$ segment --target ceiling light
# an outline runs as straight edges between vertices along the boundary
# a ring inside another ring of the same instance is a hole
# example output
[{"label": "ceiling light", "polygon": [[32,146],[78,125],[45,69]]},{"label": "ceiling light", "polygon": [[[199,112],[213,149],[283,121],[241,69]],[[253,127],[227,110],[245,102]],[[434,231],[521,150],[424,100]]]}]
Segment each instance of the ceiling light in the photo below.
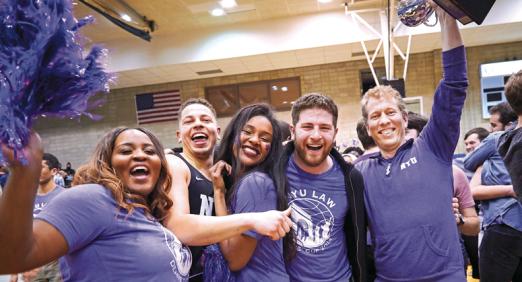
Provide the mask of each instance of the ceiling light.
[{"label": "ceiling light", "polygon": [[212,10],[211,9],[210,14],[213,16],[223,16],[225,15],[225,11],[221,8],[216,8]]},{"label": "ceiling light", "polygon": [[328,3],[332,1],[333,0],[318,0],[319,3]]},{"label": "ceiling light", "polygon": [[126,14],[122,14],[124,15],[121,15],[121,18],[126,21],[129,22],[133,21],[132,20],[130,16]]},{"label": "ceiling light", "polygon": [[96,0],[75,0],[96,11],[113,23],[134,35],[135,35],[147,41],[151,41],[151,33],[156,29],[156,25],[154,21],[149,19],[137,11],[123,0],[106,0],[102,1]]},{"label": "ceiling light", "polygon": [[281,87],[281,90],[284,92],[288,91],[288,88],[286,86],[282,86],[284,87]]},{"label": "ceiling light", "polygon": [[219,2],[219,3],[223,9],[228,9],[233,8],[237,6],[237,4],[235,0],[222,0],[220,1]]},{"label": "ceiling light", "polygon": [[274,85],[273,84],[272,89],[273,91],[277,91],[278,90],[278,86]]}]

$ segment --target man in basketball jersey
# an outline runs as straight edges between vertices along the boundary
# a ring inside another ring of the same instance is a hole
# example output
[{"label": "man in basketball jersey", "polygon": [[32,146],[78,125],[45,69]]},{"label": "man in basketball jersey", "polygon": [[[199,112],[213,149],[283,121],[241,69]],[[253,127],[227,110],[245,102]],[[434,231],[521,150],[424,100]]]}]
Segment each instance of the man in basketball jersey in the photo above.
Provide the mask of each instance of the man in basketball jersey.
[{"label": "man in basketball jersey", "polygon": [[[220,129],[216,121],[216,114],[212,105],[207,101],[203,99],[197,99],[191,98],[183,103],[180,108],[179,121],[179,129],[176,133],[178,139],[181,144],[183,149],[182,153],[168,154],[167,158],[173,177],[173,182],[172,189],[175,213],[178,218],[182,220],[183,215],[191,214],[207,216],[212,216],[214,203],[213,194],[213,186],[210,177],[209,169],[213,164],[213,155]],[[190,281],[203,281],[202,276],[202,267],[200,262],[203,246],[190,246],[193,258],[190,276]]]}]

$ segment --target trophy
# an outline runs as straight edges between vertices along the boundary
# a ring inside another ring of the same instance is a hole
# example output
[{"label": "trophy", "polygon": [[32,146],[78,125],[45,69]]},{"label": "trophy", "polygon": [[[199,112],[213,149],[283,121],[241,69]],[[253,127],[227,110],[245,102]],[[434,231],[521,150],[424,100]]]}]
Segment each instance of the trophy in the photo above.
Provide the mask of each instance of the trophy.
[{"label": "trophy", "polygon": [[[436,4],[445,10],[449,14],[465,25],[471,22],[476,22],[479,26],[483,21],[495,2],[495,0],[433,0]],[[399,0],[398,5],[398,15],[401,22],[410,27],[416,26],[426,22],[433,12],[435,10],[430,5],[427,0]]]}]

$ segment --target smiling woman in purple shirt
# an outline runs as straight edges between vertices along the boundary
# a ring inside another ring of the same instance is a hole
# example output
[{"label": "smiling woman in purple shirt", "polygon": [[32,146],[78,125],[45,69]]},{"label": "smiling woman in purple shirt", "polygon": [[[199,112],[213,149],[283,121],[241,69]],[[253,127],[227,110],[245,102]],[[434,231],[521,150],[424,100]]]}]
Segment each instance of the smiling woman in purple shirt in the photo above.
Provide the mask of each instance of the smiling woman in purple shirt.
[{"label": "smiling woman in purple shirt", "polygon": [[168,196],[171,178],[161,144],[157,138],[145,129],[135,128],[116,128],[105,135],[98,144],[90,162],[79,169],[76,183],[83,184],[61,193],[38,216],[33,222],[32,206],[34,201],[40,172],[42,153],[41,140],[34,133],[25,150],[29,164],[23,165],[14,160],[12,152],[2,147],[5,155],[10,156],[11,175],[6,188],[6,193],[0,200],[0,229],[7,232],[0,232],[0,273],[14,273],[34,268],[64,256],[70,269],[69,281],[123,281],[128,280],[151,281],[187,281],[191,260],[190,251],[180,243],[173,233],[163,227],[161,223],[172,203]]},{"label": "smiling woman in purple shirt", "polygon": [[[286,210],[287,206],[284,175],[282,171],[274,165],[282,150],[282,137],[281,130],[269,105],[261,104],[254,104],[241,109],[232,119],[224,133],[217,159],[218,161],[211,170],[213,178],[216,209],[216,214],[220,216],[250,212],[262,212],[275,209]],[[293,248],[291,234],[282,239],[274,241],[253,231],[249,231],[219,243],[220,248],[236,281],[289,281],[284,262],[286,258],[291,257]],[[282,235],[290,230],[290,224],[280,231]]]}]

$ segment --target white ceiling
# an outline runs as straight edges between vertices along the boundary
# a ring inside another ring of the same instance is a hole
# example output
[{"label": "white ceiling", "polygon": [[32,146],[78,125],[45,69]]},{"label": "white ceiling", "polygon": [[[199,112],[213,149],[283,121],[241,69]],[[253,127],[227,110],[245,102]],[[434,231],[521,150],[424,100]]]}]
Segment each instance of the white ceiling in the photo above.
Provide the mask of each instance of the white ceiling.
[{"label": "white ceiling", "polygon": [[[126,2],[148,18],[156,21],[159,27],[152,35],[152,42],[148,43],[120,29],[82,4],[75,5],[75,14],[80,17],[90,14],[95,16],[96,24],[87,27],[82,31],[94,43],[103,43],[111,52],[109,67],[118,73],[118,83],[112,88],[119,88],[237,74],[362,59],[360,39],[366,39],[370,50],[374,50],[378,42],[377,37],[364,27],[357,29],[349,16],[345,16],[341,0],[334,0],[328,4],[321,4],[314,0],[238,0],[237,11],[218,18],[210,16],[208,10],[217,5],[218,1],[200,0],[127,0]],[[463,31],[466,46],[484,45],[505,42],[522,41],[522,0],[498,0],[483,26],[468,25]],[[402,28],[396,33],[396,42],[405,51],[407,34],[413,33],[412,53],[425,52],[439,48],[437,29],[424,27]],[[350,11],[355,10],[376,29],[380,31],[379,12],[387,2],[383,0],[359,0],[350,5]],[[221,69],[219,74],[198,75],[197,72]]]}]

